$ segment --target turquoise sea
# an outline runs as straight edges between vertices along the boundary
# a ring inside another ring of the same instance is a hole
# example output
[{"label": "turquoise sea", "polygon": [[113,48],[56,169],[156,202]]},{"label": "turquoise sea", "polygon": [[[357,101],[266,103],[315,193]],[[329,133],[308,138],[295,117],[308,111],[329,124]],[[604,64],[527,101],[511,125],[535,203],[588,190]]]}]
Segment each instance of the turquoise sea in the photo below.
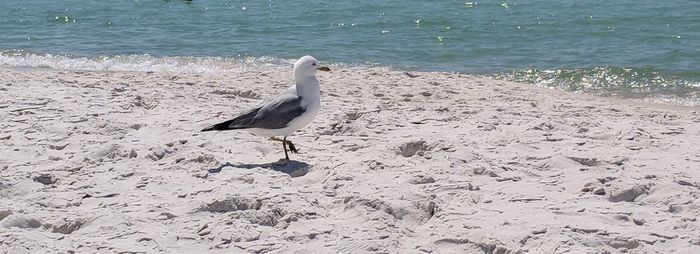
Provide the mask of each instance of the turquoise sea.
[{"label": "turquoise sea", "polygon": [[481,75],[600,95],[639,98],[700,107],[700,0],[653,1],[649,0],[616,0],[430,1],[331,1],[309,0],[287,1],[181,0],[107,0],[95,1],[73,0],[1,0],[0,5],[0,65],[16,67],[44,67],[62,69],[114,70],[170,70],[186,72],[226,71],[242,64],[260,64],[286,66],[301,55],[311,54],[328,63],[363,66],[383,66],[405,70],[452,71]]}]

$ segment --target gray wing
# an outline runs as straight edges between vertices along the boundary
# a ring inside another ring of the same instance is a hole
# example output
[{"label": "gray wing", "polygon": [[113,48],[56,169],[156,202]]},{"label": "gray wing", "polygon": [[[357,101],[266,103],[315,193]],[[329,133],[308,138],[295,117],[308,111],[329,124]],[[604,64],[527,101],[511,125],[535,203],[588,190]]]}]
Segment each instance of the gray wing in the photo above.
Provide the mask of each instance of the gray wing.
[{"label": "gray wing", "polygon": [[305,112],[305,108],[301,107],[301,102],[302,98],[290,93],[284,93],[252,109],[245,112],[233,119],[210,126],[202,130],[203,131],[243,129],[251,128],[274,129],[279,129],[287,127],[288,123]]},{"label": "gray wing", "polygon": [[301,102],[302,98],[292,93],[294,87],[290,87],[287,91],[267,101],[262,102],[252,109],[244,112],[233,119],[210,126],[201,131],[218,131],[253,128],[272,129],[279,129],[287,127],[288,123],[305,112],[305,108],[301,106]]},{"label": "gray wing", "polygon": [[254,117],[247,123],[247,128],[278,129],[285,128],[292,120],[302,115],[307,110],[301,106],[302,97],[288,93],[283,94],[274,98],[257,110]]}]

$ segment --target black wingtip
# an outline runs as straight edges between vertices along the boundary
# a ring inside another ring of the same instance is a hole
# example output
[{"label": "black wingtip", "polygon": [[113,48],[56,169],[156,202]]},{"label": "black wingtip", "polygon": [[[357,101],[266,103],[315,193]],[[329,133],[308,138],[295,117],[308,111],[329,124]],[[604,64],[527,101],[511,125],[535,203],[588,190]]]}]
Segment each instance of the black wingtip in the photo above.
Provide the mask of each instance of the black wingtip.
[{"label": "black wingtip", "polygon": [[211,126],[210,126],[201,130],[201,132],[211,131],[215,130],[215,125]]},{"label": "black wingtip", "polygon": [[201,132],[214,131],[222,131],[229,130],[242,129],[246,129],[243,127],[235,126],[231,126],[235,119],[227,121],[213,125],[212,125],[201,130]]},{"label": "black wingtip", "polygon": [[213,125],[212,125],[201,130],[201,132],[214,131],[230,130],[229,129],[228,122],[223,122],[225,123],[221,123]]}]

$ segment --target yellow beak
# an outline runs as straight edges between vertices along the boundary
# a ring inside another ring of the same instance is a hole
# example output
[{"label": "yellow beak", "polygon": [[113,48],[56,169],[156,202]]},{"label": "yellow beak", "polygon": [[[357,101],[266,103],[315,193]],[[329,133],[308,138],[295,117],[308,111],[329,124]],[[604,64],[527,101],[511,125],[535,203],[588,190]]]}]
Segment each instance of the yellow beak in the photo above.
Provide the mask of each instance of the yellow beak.
[{"label": "yellow beak", "polygon": [[321,71],[325,71],[327,72],[332,70],[328,67],[326,66],[323,66],[316,68]]}]

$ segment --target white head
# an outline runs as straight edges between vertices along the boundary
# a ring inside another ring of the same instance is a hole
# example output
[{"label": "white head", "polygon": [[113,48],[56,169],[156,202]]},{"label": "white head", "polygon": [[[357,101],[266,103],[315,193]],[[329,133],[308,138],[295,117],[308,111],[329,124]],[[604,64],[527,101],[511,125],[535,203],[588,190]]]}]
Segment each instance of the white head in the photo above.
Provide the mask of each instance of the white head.
[{"label": "white head", "polygon": [[324,66],[320,66],[319,62],[313,57],[308,55],[302,57],[294,63],[294,73],[295,77],[304,77],[315,76],[318,70],[325,71],[330,71],[330,68]]}]

